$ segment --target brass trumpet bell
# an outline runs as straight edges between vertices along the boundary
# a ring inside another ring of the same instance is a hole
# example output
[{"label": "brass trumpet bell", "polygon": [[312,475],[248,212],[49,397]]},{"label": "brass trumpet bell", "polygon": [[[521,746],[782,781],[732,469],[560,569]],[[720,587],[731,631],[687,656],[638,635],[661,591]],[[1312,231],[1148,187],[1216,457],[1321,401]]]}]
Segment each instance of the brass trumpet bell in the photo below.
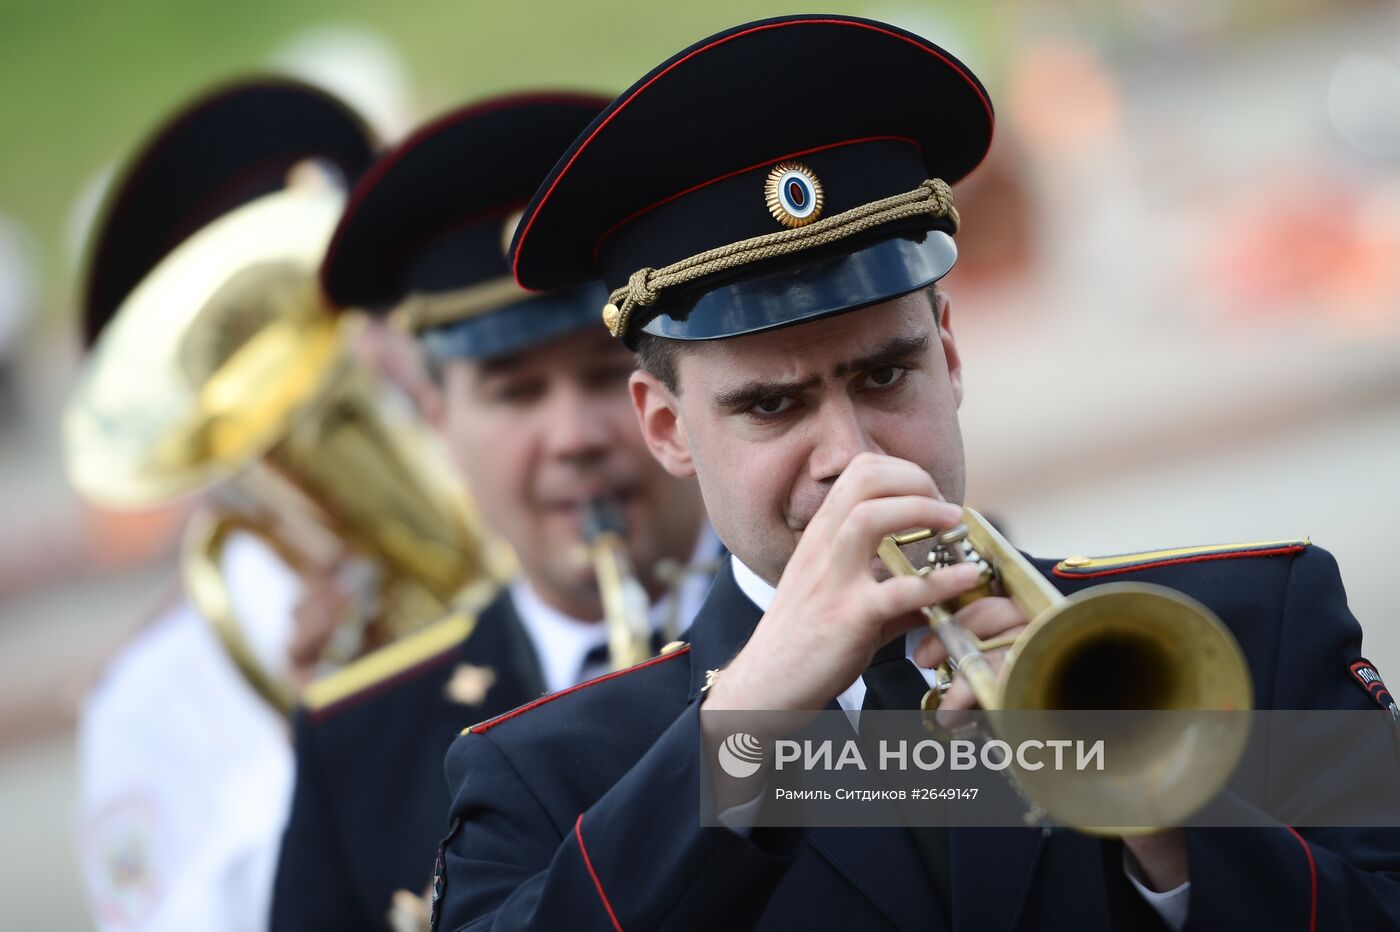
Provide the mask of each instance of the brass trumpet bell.
[{"label": "brass trumpet bell", "polygon": [[[1247,741],[1247,722],[1243,717],[1211,713],[1246,711],[1253,704],[1249,673],[1234,638],[1206,607],[1173,590],[1142,583],[1111,583],[1077,593],[1038,615],[1010,652],[1001,677],[1002,709],[1047,710],[1045,715],[1022,713],[1008,718],[1007,731],[1041,732],[1079,723],[1077,737],[1109,737],[1113,758],[1102,772],[1089,774],[1048,769],[1017,774],[1023,788],[1055,821],[1094,834],[1122,836],[1181,824],[1210,800],[1230,778]],[[1140,827],[1104,826],[1114,813],[1141,813],[1149,816]],[[1148,711],[1152,716],[1070,715],[1054,714],[1089,710]]]},{"label": "brass trumpet bell", "polygon": [[[1016,770],[1019,789],[1053,821],[1092,834],[1120,836],[1181,824],[1213,797],[1232,775],[1248,737],[1245,717],[1213,714],[1252,709],[1252,683],[1242,652],[1230,632],[1209,609],[1179,592],[1156,585],[1123,582],[1101,585],[1064,597],[978,512],[964,508],[964,526],[938,536],[930,564],[977,563],[984,573],[978,587],[950,604],[925,609],[932,628],[948,648],[954,667],[967,678],[999,737],[1011,744],[1052,734],[1077,721],[1069,712],[1143,711],[1166,714],[1147,717],[1080,716],[1078,723],[1114,728],[1111,759],[1103,771]],[[953,612],[969,602],[992,594],[1012,598],[1032,621],[1011,644],[999,675],[993,675],[984,651],[1005,643],[980,643],[953,620]],[[894,574],[918,573],[897,547],[936,535],[921,532],[886,539],[879,552]],[[1134,828],[1104,823],[1121,811],[1150,815]]]}]

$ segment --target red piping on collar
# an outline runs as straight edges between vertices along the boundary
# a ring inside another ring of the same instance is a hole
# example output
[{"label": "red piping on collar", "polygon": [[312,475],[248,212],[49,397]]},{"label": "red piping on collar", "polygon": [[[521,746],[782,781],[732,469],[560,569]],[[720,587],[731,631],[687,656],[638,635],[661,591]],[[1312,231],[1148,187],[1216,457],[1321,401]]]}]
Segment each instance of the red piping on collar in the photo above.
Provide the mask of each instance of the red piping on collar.
[{"label": "red piping on collar", "polygon": [[481,734],[495,726],[535,708],[577,691],[660,663],[687,654],[691,647],[687,643],[685,646],[624,669],[611,672],[541,697],[496,717],[470,727],[470,734]]}]

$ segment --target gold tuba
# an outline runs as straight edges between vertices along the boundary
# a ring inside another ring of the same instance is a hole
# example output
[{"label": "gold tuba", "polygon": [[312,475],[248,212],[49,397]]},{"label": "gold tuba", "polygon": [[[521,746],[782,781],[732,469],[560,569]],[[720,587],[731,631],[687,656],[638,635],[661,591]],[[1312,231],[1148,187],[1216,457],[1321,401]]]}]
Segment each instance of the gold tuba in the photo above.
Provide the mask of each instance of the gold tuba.
[{"label": "gold tuba", "polygon": [[221,499],[192,520],[181,556],[188,592],[252,686],[279,709],[289,710],[295,699],[293,683],[257,655],[243,619],[236,617],[219,562],[231,532],[246,531],[263,539],[292,569],[305,572],[324,563],[326,550],[343,541],[368,562],[372,598],[364,615],[365,631],[340,646],[341,659],[436,619],[469,584],[489,585],[488,564],[463,495],[417,451],[409,416],[393,416],[375,379],[345,351],[359,321],[334,315],[320,294],[315,272],[343,207],[344,193],[326,186],[294,186],[252,201],[209,224],[167,255],[128,297],[103,333],[64,417],[69,477],[81,493],[117,507],[143,507],[213,487]]},{"label": "gold tuba", "polygon": [[[1025,728],[1027,735],[1000,734],[1013,743],[1056,719],[1026,712],[1084,710],[1206,711],[1205,715],[1156,716],[1128,737],[1115,761],[1102,772],[1015,771],[1015,782],[1035,807],[1059,823],[1093,834],[1121,836],[1181,824],[1210,800],[1229,779],[1243,751],[1249,733],[1244,716],[1209,716],[1209,710],[1239,712],[1253,708],[1251,678],[1242,653],[1232,634],[1208,608],[1178,592],[1150,584],[1124,582],[1095,586],[1066,598],[981,515],[965,507],[963,524],[947,532],[922,531],[885,538],[878,554],[894,575],[910,575],[957,563],[977,564],[983,573],[977,587],[950,603],[923,609],[932,630],[948,651],[950,672],[965,676],[980,706],[991,713],[992,726]],[[1021,635],[982,642],[955,622],[952,613],[970,601],[991,595],[1006,595],[1018,604],[1031,622]],[[1151,810],[1154,826],[1104,827],[1104,812]],[[927,568],[916,570],[899,547],[934,538]],[[992,670],[984,651],[1010,647],[999,677]],[[935,688],[924,696],[925,711],[936,709],[940,691]]]}]

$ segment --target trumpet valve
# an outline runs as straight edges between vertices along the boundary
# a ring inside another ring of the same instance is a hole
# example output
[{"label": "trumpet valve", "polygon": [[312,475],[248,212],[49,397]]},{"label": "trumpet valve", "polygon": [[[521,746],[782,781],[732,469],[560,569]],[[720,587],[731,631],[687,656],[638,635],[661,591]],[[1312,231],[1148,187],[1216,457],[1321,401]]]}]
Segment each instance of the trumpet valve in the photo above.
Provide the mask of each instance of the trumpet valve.
[{"label": "trumpet valve", "polygon": [[956,527],[934,536],[935,545],[927,555],[927,566],[920,570],[921,575],[934,569],[969,563],[978,566],[980,575],[978,584],[952,601],[952,610],[959,609],[979,598],[999,593],[998,577],[994,567],[976,550],[969,538],[968,526],[961,524]]},{"label": "trumpet valve", "polygon": [[933,536],[935,546],[928,552],[927,560],[930,565],[938,568],[981,559],[968,540],[968,528],[964,523]]}]

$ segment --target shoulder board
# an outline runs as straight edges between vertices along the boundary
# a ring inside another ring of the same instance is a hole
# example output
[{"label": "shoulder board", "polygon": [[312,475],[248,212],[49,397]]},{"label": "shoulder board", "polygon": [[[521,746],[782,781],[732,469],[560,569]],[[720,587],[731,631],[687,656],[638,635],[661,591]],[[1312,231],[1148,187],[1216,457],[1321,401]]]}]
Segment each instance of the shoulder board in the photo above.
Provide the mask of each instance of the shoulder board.
[{"label": "shoulder board", "polygon": [[462,612],[458,612],[422,630],[383,647],[312,683],[302,693],[302,703],[312,714],[323,714],[342,701],[387,682],[405,678],[412,673],[433,665],[469,636],[476,625],[476,616]]},{"label": "shoulder board", "polygon": [[690,645],[684,642],[672,642],[665,647],[660,655],[627,668],[610,672],[544,696],[490,719],[463,729],[459,735],[481,734],[506,721],[565,696],[604,682],[615,679],[676,658],[689,653]]},{"label": "shoulder board", "polygon": [[1079,556],[1067,558],[1059,562],[1053,569],[1054,575],[1065,578],[1080,578],[1104,576],[1171,565],[1227,559],[1287,555],[1298,553],[1310,545],[1309,539],[1252,542],[1160,550],[1091,558]]}]

